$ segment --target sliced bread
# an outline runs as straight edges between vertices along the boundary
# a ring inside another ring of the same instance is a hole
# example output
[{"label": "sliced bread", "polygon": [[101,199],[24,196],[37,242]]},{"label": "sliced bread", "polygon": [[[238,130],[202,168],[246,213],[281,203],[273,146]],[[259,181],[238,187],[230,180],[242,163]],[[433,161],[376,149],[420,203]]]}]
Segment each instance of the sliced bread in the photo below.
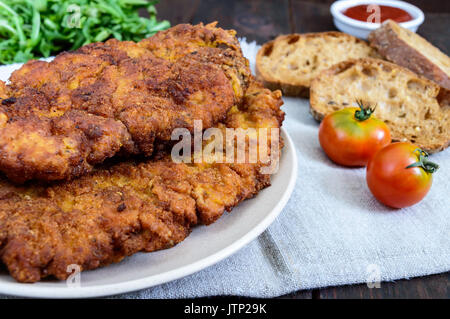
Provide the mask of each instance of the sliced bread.
[{"label": "sliced bread", "polygon": [[380,54],[388,60],[405,67],[437,83],[446,89],[450,91],[450,58],[423,38],[410,30],[403,28],[392,20],[389,20],[383,23],[381,27],[371,32],[369,36],[370,45],[377,49]]},{"label": "sliced bread", "polygon": [[347,34],[339,32],[324,32],[322,33],[294,34],[280,36],[273,40],[263,45],[258,52],[256,59],[256,72],[257,78],[263,82],[265,86],[271,89],[281,89],[285,95],[308,97],[310,84],[313,78],[323,70],[337,63],[351,58],[355,59],[367,57],[378,57],[376,50],[373,49],[365,42]]},{"label": "sliced bread", "polygon": [[342,108],[356,105],[356,100],[362,100],[365,105],[376,106],[374,116],[384,121],[389,127],[394,141],[408,141],[431,153],[445,149],[450,143],[450,105],[439,100],[440,87],[433,82],[412,72],[407,69],[383,60],[366,58],[341,62],[322,72],[312,83],[310,93],[310,110],[315,119],[321,121],[324,116]]}]

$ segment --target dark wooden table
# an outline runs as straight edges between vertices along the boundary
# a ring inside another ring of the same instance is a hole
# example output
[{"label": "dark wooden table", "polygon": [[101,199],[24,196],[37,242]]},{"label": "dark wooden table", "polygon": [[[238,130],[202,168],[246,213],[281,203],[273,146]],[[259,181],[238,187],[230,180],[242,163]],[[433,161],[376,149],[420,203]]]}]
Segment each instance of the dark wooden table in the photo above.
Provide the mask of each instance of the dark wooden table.
[{"label": "dark wooden table", "polygon": [[[240,37],[245,37],[249,40],[255,40],[261,44],[281,34],[297,32],[299,33],[335,30],[329,10],[332,0],[312,0],[308,1],[292,0],[162,0],[157,6],[159,18],[168,20],[174,25],[180,23],[193,23],[218,21],[221,28],[235,29]],[[382,283],[380,288],[369,289],[366,285],[355,285],[300,291],[280,298],[308,299],[365,298],[450,298],[449,285],[450,273],[442,274],[387,283]],[[426,16],[424,24],[419,28],[419,33],[447,54],[450,54],[450,0],[415,0],[407,2],[415,4],[423,10]]]}]

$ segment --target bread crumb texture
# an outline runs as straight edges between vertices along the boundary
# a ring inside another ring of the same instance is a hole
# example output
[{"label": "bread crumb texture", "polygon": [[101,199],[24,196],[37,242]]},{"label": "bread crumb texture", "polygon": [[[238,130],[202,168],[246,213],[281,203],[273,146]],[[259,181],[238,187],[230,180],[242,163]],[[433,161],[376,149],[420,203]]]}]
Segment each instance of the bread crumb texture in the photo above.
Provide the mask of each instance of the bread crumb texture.
[{"label": "bread crumb texture", "polygon": [[437,152],[449,146],[450,142],[450,106],[448,96],[440,91],[440,87],[434,83],[404,68],[382,60],[374,59],[360,59],[342,62],[324,71],[312,82],[310,103],[313,116],[318,120],[322,120],[324,116],[340,109],[351,106],[357,106],[356,100],[362,100],[365,105],[377,106],[374,115],[384,121],[389,127],[394,141],[408,141],[417,145],[428,152]]},{"label": "bread crumb texture", "polygon": [[354,59],[368,57],[378,57],[376,51],[370,47],[367,43],[352,36],[338,32],[325,32],[321,33],[298,34],[282,35],[262,46],[257,55],[256,62],[257,76],[269,87],[273,89],[277,88],[281,88],[286,95],[303,95],[305,89],[309,88],[312,80],[323,70],[339,62],[349,59]]}]

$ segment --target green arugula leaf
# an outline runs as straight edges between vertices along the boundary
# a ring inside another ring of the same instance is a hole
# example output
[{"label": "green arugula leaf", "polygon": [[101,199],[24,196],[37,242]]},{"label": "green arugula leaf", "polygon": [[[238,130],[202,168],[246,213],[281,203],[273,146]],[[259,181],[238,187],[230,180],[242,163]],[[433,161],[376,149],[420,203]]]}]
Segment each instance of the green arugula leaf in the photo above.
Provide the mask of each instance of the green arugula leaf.
[{"label": "green arugula leaf", "polygon": [[[170,23],[166,21],[157,21],[156,16],[156,10],[154,6],[158,1],[134,0],[69,0],[65,1],[57,0],[0,0],[0,64],[7,64],[17,62],[25,62],[29,60],[53,55],[63,50],[74,50],[85,44],[107,40],[112,37],[123,40],[139,41],[144,38],[150,37],[159,31],[170,27]],[[139,16],[139,9],[147,10],[149,17],[145,18]]]}]

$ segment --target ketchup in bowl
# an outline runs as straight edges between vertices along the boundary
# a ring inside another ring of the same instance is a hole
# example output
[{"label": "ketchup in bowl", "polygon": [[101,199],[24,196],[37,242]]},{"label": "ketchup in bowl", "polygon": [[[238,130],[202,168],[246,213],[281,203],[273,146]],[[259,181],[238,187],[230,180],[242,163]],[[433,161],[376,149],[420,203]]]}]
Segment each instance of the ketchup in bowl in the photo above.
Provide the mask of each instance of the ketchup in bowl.
[{"label": "ketchup in bowl", "polygon": [[380,5],[358,5],[346,9],[343,13],[346,16],[353,19],[365,22],[378,22],[375,19],[375,14],[377,14],[377,10],[376,6],[379,7],[380,21],[378,21],[381,23],[389,19],[393,20],[398,23],[403,22],[409,21],[413,19],[411,15],[406,11],[402,9],[390,6]]}]

